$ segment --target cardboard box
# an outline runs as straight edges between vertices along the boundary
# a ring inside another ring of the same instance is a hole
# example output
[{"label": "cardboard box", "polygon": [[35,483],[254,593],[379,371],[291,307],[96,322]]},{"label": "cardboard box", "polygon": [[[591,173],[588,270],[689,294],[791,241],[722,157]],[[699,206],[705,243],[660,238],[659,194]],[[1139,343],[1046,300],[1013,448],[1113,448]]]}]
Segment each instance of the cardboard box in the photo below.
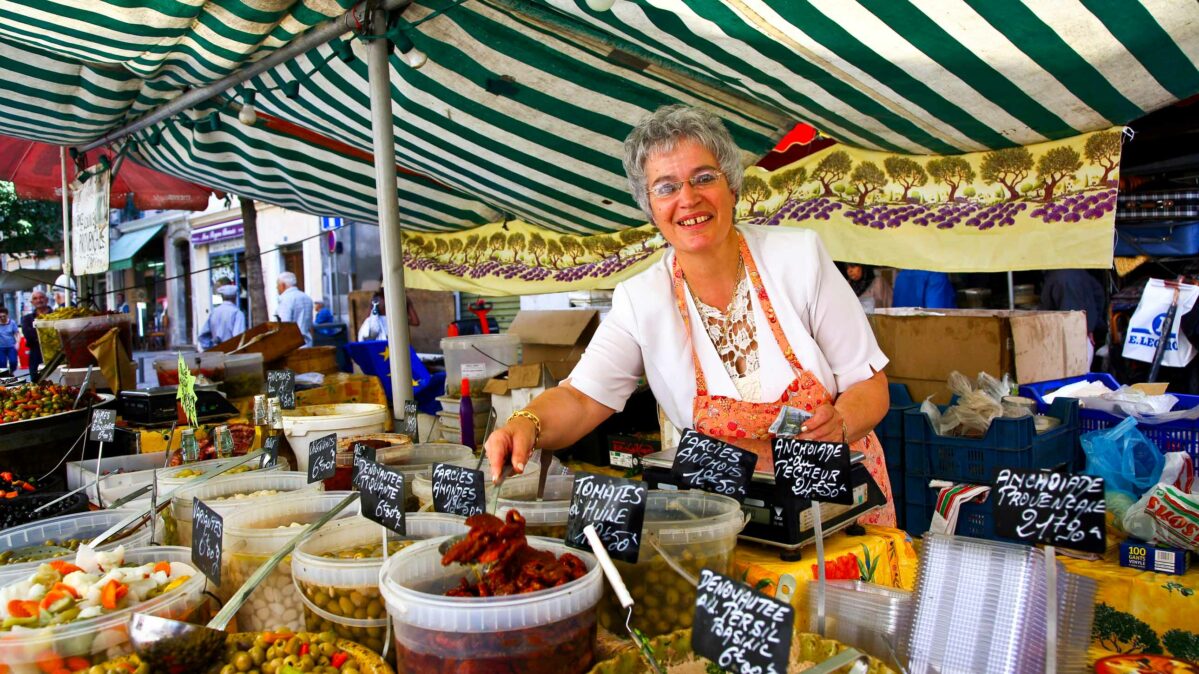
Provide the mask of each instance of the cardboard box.
[{"label": "cardboard box", "polygon": [[599,324],[599,312],[593,309],[579,310],[519,311],[507,331],[520,337],[522,345],[522,361],[525,365],[547,362],[577,363]]},{"label": "cardboard box", "polygon": [[1120,544],[1120,565],[1125,567],[1174,575],[1184,575],[1189,567],[1187,551],[1179,548],[1159,546],[1134,539],[1127,539]]},{"label": "cardboard box", "polygon": [[568,376],[575,363],[569,362],[549,362],[530,364],[514,365],[503,375],[490,379],[484,387],[483,392],[491,395],[491,405],[496,414],[497,425],[503,425],[514,411],[524,408],[534,398],[548,388],[552,388]]},{"label": "cardboard box", "polygon": [[209,350],[240,354],[262,353],[264,364],[270,364],[287,356],[305,346],[304,339],[296,323],[286,322],[282,323],[268,322],[252,327],[242,334],[214,346]]},{"label": "cardboard box", "polygon": [[890,361],[885,371],[890,381],[907,385],[914,400],[921,401],[931,395],[938,404],[948,404],[950,397],[946,382],[950,373],[956,370],[972,379],[983,370],[998,378],[1010,373],[1018,383],[1031,383],[1084,374],[1089,371],[1085,315],[1082,311],[1062,312],[991,310],[929,310],[905,308],[879,310],[869,316],[876,339]]}]

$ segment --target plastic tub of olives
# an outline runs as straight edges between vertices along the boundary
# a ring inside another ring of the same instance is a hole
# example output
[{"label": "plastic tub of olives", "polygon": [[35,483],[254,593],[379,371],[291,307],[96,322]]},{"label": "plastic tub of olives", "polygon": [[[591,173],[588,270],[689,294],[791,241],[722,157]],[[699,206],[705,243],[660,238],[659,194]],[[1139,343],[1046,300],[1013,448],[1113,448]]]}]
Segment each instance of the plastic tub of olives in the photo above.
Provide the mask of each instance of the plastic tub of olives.
[{"label": "plastic tub of olives", "polygon": [[[239,509],[224,518],[222,590],[226,596],[239,587],[265,562],[307,525],[317,520],[344,499],[350,492],[302,492],[258,503],[254,507]],[[246,631],[267,631],[283,626],[298,632],[304,630],[303,605],[292,579],[292,555],[285,558],[258,586],[237,614],[238,627]],[[357,502],[338,514],[338,520],[359,514]]]},{"label": "plastic tub of olives", "polygon": [[[292,576],[304,607],[305,628],[312,632],[332,631],[339,636],[362,644],[377,652],[382,652],[387,634],[387,614],[379,589],[379,571],[383,564],[381,525],[360,516],[331,523],[301,544],[292,557]],[[406,515],[406,535],[402,537],[388,531],[388,555],[394,554],[413,543],[430,538],[463,534],[468,530],[463,517],[437,513],[414,513]]]},{"label": "plastic tub of olives", "polygon": [[[0,586],[28,576],[41,565],[57,557],[74,560],[74,550],[135,512],[132,508],[69,514],[27,524],[0,532]],[[110,540],[100,545],[98,549],[103,551],[112,550],[122,545],[128,548],[150,545],[150,528],[144,525],[125,537]],[[57,553],[43,548],[47,544],[73,551]]]},{"label": "plastic tub of olives", "polygon": [[199,485],[180,488],[173,498],[166,524],[165,540],[167,544],[191,546],[193,499],[198,498],[217,513],[226,518],[234,512],[251,504],[255,507],[259,507],[268,500],[305,492],[318,492],[323,490],[323,482],[309,483],[305,472],[279,470],[264,473],[254,472],[218,477]]}]

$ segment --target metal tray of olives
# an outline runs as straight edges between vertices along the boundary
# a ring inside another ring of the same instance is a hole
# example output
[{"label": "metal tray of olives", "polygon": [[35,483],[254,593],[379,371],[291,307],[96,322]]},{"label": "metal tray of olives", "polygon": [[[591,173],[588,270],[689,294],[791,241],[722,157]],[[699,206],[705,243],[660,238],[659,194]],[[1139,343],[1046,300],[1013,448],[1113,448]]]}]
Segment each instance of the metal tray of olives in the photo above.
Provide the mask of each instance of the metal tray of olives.
[{"label": "metal tray of olives", "polygon": [[[6,468],[15,472],[40,475],[57,464],[62,455],[78,438],[86,428],[89,417],[89,410],[85,407],[76,410],[66,411],[35,418],[0,424],[0,461]],[[107,393],[96,393],[100,400],[92,408],[109,408],[114,405],[115,395]],[[30,451],[45,447],[48,451]]]}]

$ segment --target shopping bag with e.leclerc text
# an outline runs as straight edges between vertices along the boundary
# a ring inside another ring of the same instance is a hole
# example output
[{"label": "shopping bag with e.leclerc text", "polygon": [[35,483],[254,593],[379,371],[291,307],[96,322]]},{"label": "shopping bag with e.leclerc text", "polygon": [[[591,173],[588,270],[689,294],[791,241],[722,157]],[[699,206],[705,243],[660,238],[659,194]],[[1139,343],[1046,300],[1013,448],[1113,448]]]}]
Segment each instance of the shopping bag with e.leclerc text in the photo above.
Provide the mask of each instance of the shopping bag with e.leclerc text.
[{"label": "shopping bag with e.leclerc text", "polygon": [[[1123,357],[1145,362],[1152,362],[1161,337],[1164,322],[1173,300],[1175,286],[1160,279],[1150,279],[1145,288],[1140,301],[1130,321],[1123,348]],[[1185,367],[1195,355],[1194,347],[1179,329],[1182,317],[1193,309],[1199,296],[1199,286],[1188,284],[1176,284],[1179,292],[1177,309],[1161,364],[1168,367]]]}]

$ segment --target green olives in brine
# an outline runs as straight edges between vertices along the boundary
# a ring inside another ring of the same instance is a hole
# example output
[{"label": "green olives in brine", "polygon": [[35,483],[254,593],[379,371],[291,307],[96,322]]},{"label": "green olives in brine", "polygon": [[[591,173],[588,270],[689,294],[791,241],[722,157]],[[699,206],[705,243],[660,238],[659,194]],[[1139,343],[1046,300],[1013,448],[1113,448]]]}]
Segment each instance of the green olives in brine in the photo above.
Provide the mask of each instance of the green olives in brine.
[{"label": "green olives in brine", "polygon": [[[647,545],[643,545],[638,565],[614,561],[635,603],[631,624],[649,636],[658,636],[691,626],[695,608],[696,590],[690,583],[671,568],[665,560]],[[706,545],[664,546],[665,551],[693,576],[698,576],[701,569],[706,568],[725,574],[730,573],[733,559],[732,549],[708,550]],[[626,614],[609,588],[599,603],[599,624],[614,633],[623,633]]]}]

